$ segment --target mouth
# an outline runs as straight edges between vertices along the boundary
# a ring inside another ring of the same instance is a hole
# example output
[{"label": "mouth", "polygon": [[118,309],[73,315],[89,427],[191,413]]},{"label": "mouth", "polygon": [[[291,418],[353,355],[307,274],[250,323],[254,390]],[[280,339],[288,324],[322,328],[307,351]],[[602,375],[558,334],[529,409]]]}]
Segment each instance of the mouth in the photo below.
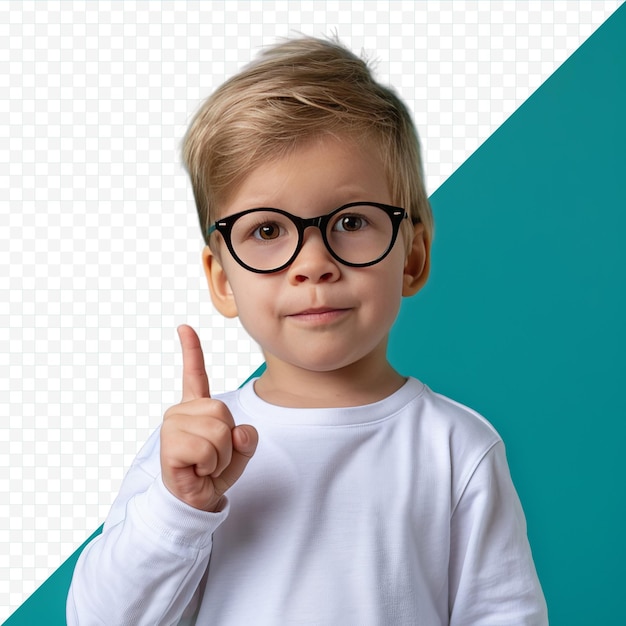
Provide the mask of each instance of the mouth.
[{"label": "mouth", "polygon": [[305,322],[328,323],[339,319],[348,313],[351,310],[348,308],[319,307],[317,308],[310,308],[293,314],[289,314],[287,317],[297,321]]}]

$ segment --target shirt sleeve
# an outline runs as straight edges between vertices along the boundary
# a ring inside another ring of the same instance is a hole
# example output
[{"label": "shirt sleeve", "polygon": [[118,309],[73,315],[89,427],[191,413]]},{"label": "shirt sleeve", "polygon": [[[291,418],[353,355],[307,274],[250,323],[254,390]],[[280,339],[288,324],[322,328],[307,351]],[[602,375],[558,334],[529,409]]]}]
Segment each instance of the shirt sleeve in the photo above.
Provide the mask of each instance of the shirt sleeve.
[{"label": "shirt sleeve", "polygon": [[548,621],[546,604],[536,572],[527,536],[526,523],[520,502],[511,479],[503,444],[499,440],[482,458],[468,480],[453,511],[451,522],[451,546],[449,570],[449,592],[450,626],[485,626],[489,625],[546,626]]},{"label": "shirt sleeve", "polygon": [[177,499],[165,488],[159,473],[153,474],[158,467],[158,432],[148,442],[130,469],[104,526],[103,532],[85,547],[77,562],[68,596],[66,617],[68,625],[164,626],[178,623],[195,610],[202,579],[206,572],[211,552],[213,532],[228,515],[228,502],[220,513],[210,513],[198,510]]}]

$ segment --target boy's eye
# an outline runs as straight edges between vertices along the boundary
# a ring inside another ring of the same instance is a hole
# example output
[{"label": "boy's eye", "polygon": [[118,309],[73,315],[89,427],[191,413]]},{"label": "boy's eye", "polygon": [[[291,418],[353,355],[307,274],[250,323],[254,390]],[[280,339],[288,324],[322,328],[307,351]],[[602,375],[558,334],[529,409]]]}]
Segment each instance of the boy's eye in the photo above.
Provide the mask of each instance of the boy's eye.
[{"label": "boy's eye", "polygon": [[252,234],[254,238],[265,240],[270,240],[275,239],[281,235],[281,228],[279,224],[273,223],[264,223],[256,228]]},{"label": "boy's eye", "polygon": [[367,221],[361,216],[357,215],[342,215],[337,221],[332,229],[334,230],[346,232],[354,232],[358,231],[363,228],[367,225]]}]

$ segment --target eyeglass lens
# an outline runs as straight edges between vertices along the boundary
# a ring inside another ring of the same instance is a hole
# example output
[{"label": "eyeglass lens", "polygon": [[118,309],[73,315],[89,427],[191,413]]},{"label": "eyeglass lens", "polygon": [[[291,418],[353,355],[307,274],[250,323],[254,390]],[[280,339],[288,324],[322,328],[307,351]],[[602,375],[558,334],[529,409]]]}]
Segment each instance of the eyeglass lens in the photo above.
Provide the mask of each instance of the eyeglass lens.
[{"label": "eyeglass lens", "polygon": [[[298,248],[300,236],[296,225],[288,216],[276,211],[268,210],[257,210],[240,216],[234,223],[230,234],[231,244],[235,253],[244,264],[261,271],[268,271],[281,267],[290,261]],[[392,221],[388,213],[378,207],[369,205],[349,206],[333,214],[326,225],[324,232],[324,238],[328,247],[339,259],[350,264],[366,264],[376,260],[386,252],[391,242],[394,229]]]}]

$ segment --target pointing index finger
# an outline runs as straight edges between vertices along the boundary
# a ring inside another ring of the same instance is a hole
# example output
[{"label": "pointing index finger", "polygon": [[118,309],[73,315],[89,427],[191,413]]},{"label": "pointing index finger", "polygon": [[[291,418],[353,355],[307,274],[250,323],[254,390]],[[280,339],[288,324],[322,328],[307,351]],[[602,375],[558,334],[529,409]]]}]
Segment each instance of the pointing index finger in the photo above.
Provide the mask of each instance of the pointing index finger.
[{"label": "pointing index finger", "polygon": [[183,402],[199,398],[206,398],[210,397],[209,381],[206,372],[203,353],[199,337],[192,327],[185,325],[181,325],[178,329],[178,333],[181,345],[183,358]]}]

